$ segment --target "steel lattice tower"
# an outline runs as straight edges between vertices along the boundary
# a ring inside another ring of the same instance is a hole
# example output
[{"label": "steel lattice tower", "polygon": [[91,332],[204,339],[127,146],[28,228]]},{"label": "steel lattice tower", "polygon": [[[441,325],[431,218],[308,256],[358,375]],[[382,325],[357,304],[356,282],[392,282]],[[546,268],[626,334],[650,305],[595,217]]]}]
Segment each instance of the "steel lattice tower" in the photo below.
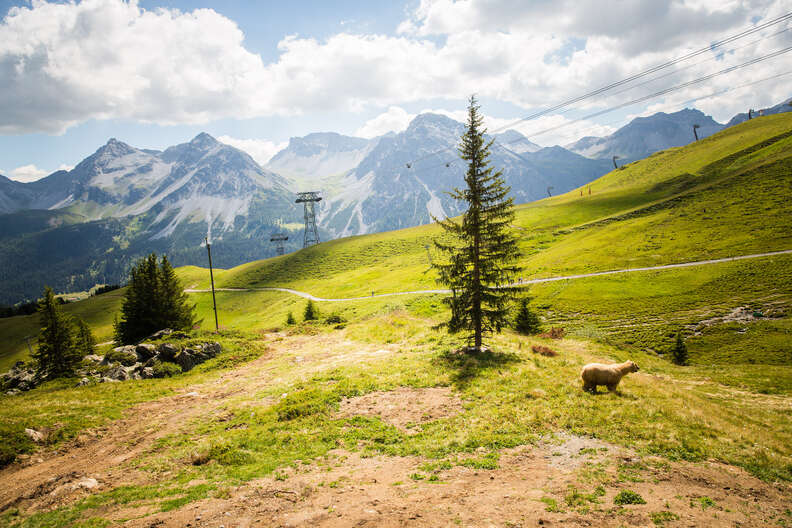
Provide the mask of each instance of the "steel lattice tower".
[{"label": "steel lattice tower", "polygon": [[315,203],[322,200],[318,191],[314,192],[302,192],[298,193],[298,198],[295,203],[304,203],[304,209],[305,231],[304,234],[304,248],[320,243],[315,217]]},{"label": "steel lattice tower", "polygon": [[280,232],[276,232],[271,235],[270,241],[276,243],[276,251],[279,256],[284,254],[284,241],[288,240],[289,236],[284,233]]}]

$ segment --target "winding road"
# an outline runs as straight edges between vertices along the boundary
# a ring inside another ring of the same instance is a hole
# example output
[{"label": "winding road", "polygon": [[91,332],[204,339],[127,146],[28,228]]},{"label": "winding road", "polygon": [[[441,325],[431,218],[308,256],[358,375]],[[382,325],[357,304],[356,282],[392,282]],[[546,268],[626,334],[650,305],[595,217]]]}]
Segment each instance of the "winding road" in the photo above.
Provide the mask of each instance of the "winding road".
[{"label": "winding road", "polygon": [[[535,284],[600,276],[645,271],[651,271],[698,266],[788,254],[792,254],[792,249],[786,250],[715,259],[663,265],[657,266],[605,271],[557,277],[544,278],[527,280],[507,285],[504,287],[519,287],[525,285]],[[288,293],[319,302],[341,302],[384,297],[423,294],[449,294],[450,290],[443,289],[421,290],[377,294],[369,296],[342,298],[326,298],[318,297],[308,293],[288,288],[274,287],[263,287],[261,288],[215,288],[215,291],[238,292],[265,291],[276,291]],[[185,293],[206,293],[212,291],[208,289],[185,289]]]}]

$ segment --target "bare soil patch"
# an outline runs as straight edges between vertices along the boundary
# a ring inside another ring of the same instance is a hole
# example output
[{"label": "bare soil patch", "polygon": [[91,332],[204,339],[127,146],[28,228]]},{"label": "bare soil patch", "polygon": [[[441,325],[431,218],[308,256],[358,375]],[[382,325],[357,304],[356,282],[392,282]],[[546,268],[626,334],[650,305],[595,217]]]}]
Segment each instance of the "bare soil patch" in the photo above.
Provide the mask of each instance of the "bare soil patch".
[{"label": "bare soil patch", "polygon": [[[764,483],[736,468],[715,464],[653,464],[651,459],[623,457],[614,445],[594,456],[580,455],[580,449],[593,449],[588,439],[569,436],[562,442],[571,457],[580,456],[586,464],[555,464],[550,446],[525,446],[502,451],[499,469],[484,470],[458,466],[435,472],[436,480],[411,478],[418,474],[428,475],[419,457],[366,457],[343,451],[296,472],[289,470],[286,480],[262,478],[235,489],[225,497],[202,500],[174,512],[160,513],[127,522],[127,526],[139,528],[160,527],[255,527],[259,526],[340,528],[354,526],[384,527],[411,526],[525,527],[542,526],[655,526],[651,516],[661,514],[669,519],[662,526],[777,526],[777,520],[783,518],[790,499],[789,488]],[[613,498],[622,490],[634,491],[644,497],[646,504],[617,506]],[[619,468],[626,463],[634,467],[626,481],[620,477]],[[604,467],[600,480],[591,480],[590,467]],[[603,491],[599,496],[592,492],[600,485]],[[593,500],[580,499],[580,494],[592,496]]]},{"label": "bare soil patch", "polygon": [[394,390],[385,392],[380,391],[353,398],[345,399],[341,402],[339,413],[341,417],[350,417],[358,415],[369,416],[376,416],[404,432],[413,434],[419,432],[413,426],[456,415],[462,411],[462,400],[447,387],[424,388],[420,389],[405,387],[401,387]]}]

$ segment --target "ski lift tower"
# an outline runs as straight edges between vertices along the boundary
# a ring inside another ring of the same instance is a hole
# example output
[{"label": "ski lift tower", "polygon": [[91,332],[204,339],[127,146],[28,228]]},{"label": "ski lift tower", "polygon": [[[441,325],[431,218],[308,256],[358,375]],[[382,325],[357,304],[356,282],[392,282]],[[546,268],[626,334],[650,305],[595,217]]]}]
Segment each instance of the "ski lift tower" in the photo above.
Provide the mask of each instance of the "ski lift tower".
[{"label": "ski lift tower", "polygon": [[322,200],[318,191],[314,192],[303,192],[297,193],[298,197],[295,203],[304,203],[304,218],[305,222],[304,241],[304,248],[320,243],[315,217],[315,206],[314,204]]},{"label": "ski lift tower", "polygon": [[276,243],[276,253],[280,256],[284,254],[284,241],[288,240],[289,236],[282,232],[276,232],[271,235],[270,241]]}]

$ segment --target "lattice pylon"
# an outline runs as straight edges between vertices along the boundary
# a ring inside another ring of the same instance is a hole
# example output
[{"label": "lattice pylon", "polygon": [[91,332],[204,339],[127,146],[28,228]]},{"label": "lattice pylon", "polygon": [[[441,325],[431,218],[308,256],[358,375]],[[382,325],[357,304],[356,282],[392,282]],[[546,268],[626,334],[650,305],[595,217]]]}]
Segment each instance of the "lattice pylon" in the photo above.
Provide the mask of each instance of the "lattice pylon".
[{"label": "lattice pylon", "polygon": [[305,223],[304,240],[304,248],[320,243],[315,216],[315,203],[322,200],[318,191],[314,192],[302,192],[298,193],[298,198],[294,203],[303,203],[304,207],[304,219]]}]

